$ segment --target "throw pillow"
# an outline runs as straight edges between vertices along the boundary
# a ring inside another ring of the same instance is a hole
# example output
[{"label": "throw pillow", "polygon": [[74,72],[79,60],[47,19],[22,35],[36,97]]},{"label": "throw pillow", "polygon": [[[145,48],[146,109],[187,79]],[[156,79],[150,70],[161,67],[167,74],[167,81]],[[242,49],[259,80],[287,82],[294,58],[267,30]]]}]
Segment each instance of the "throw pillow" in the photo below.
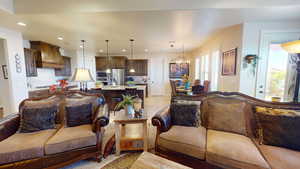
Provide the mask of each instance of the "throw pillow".
[{"label": "throw pillow", "polygon": [[173,125],[190,126],[195,127],[199,127],[200,125],[200,110],[198,105],[196,104],[178,103],[174,103],[170,105],[171,120]]},{"label": "throw pillow", "polygon": [[91,124],[92,122],[92,116],[93,108],[91,103],[87,104],[84,104],[76,106],[66,106],[66,124],[68,127],[72,127],[87,124]]},{"label": "throw pillow", "polygon": [[[290,113],[276,114],[268,112],[271,110],[269,110],[265,112],[256,112],[256,118],[258,123],[259,139],[260,144],[264,144],[269,145],[283,147],[295,150],[300,151],[300,134],[299,130],[300,126],[300,116],[298,115],[294,115]],[[285,110],[285,112],[290,112],[288,111],[294,112],[294,110]],[[274,112],[278,112],[278,108],[277,110]]]},{"label": "throw pillow", "polygon": [[37,108],[24,108],[21,113],[21,117],[20,124],[19,132],[24,133],[34,132],[37,131],[49,129],[54,129],[55,127],[55,122],[57,111],[58,110],[57,106],[51,106],[53,107]]},{"label": "throw pillow", "polygon": [[248,116],[250,110],[251,112],[251,107],[244,101],[237,99],[233,98],[217,97],[215,98],[211,98],[204,100],[204,106],[206,106],[202,113],[204,113],[203,118],[205,119],[204,122],[205,123],[207,128],[210,129],[222,131],[230,132],[247,136],[251,136],[250,127],[246,127],[248,126],[246,119],[247,121]]}]

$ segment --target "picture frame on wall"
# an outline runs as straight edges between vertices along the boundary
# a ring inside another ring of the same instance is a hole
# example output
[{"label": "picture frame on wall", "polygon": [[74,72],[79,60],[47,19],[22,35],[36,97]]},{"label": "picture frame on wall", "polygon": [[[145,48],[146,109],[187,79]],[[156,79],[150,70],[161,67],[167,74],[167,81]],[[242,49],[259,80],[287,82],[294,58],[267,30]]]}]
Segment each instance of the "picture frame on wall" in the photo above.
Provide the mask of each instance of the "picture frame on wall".
[{"label": "picture frame on wall", "polygon": [[189,76],[189,63],[170,63],[169,66],[169,78],[182,78],[183,75],[185,75]]},{"label": "picture frame on wall", "polygon": [[222,75],[225,76],[232,76],[236,75],[236,71],[237,55],[237,48],[227,51],[223,52],[222,57]]},{"label": "picture frame on wall", "polygon": [[2,65],[3,78],[6,79],[8,79],[8,74],[7,65]]}]

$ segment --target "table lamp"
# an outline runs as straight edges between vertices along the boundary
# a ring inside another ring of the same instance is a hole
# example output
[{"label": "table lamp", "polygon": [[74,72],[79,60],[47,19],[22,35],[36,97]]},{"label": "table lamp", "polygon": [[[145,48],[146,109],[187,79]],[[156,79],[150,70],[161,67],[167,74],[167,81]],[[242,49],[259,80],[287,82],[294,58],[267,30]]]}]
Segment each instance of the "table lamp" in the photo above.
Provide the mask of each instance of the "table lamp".
[{"label": "table lamp", "polygon": [[85,45],[84,47],[85,40],[81,40],[82,44],[81,47],[82,45],[82,52],[83,64],[83,68],[77,68],[76,67],[75,72],[71,80],[75,82],[80,82],[80,89],[81,91],[85,91],[86,93],[87,89],[87,82],[93,82],[94,80],[91,75],[90,70],[85,68],[85,52],[84,54]]},{"label": "table lamp", "polygon": [[296,78],[296,83],[295,88],[293,101],[296,102],[298,102],[299,91],[300,79],[300,40],[295,40],[297,41],[286,42],[288,43],[281,44],[281,47],[289,53],[293,54],[297,54],[297,64],[296,62],[297,66],[296,71],[297,71]]}]

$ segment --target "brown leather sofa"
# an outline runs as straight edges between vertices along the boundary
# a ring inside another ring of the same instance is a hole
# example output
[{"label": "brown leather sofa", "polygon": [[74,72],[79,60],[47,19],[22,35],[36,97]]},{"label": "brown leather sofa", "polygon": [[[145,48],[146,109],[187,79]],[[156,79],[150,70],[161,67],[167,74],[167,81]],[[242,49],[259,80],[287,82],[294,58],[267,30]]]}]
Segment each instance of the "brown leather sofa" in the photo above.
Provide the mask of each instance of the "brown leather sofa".
[{"label": "brown leather sofa", "polygon": [[[78,92],[57,92],[45,98],[33,99],[27,99],[22,102],[19,107],[20,113],[24,107],[28,107],[32,108],[37,107],[42,107],[51,104],[55,104],[59,106],[59,110],[56,122],[56,128],[29,133],[20,133],[18,130],[20,123],[20,114],[11,115],[0,121],[0,169],[26,169],[53,168],[58,168],[83,159],[93,158],[100,162],[101,160],[101,148],[103,131],[103,127],[109,123],[109,116],[107,106],[102,95],[89,94]],[[65,106],[70,105],[77,105],[84,103],[92,103],[94,111],[93,120],[92,124],[81,125],[74,127],[65,127]]]},{"label": "brown leather sofa", "polygon": [[257,125],[254,118],[254,106],[261,106],[275,108],[300,110],[300,103],[276,103],[263,101],[240,93],[211,92],[201,99],[201,126],[197,128],[195,127],[189,127],[172,125],[171,119],[171,115],[168,109],[155,115],[152,119],[152,124],[157,127],[156,148],[156,152],[161,155],[178,161],[195,168],[231,168],[254,169],[293,169],[300,168],[300,152],[285,148],[258,144],[257,131]]}]

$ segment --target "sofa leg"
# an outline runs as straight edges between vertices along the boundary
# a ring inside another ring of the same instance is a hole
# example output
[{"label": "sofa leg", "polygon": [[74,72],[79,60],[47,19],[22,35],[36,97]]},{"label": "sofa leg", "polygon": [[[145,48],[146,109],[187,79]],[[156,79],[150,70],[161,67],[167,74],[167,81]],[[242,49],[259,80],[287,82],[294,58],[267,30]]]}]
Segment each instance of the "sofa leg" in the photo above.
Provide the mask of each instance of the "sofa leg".
[{"label": "sofa leg", "polygon": [[102,161],[102,155],[98,155],[95,157],[95,161],[99,163]]}]

